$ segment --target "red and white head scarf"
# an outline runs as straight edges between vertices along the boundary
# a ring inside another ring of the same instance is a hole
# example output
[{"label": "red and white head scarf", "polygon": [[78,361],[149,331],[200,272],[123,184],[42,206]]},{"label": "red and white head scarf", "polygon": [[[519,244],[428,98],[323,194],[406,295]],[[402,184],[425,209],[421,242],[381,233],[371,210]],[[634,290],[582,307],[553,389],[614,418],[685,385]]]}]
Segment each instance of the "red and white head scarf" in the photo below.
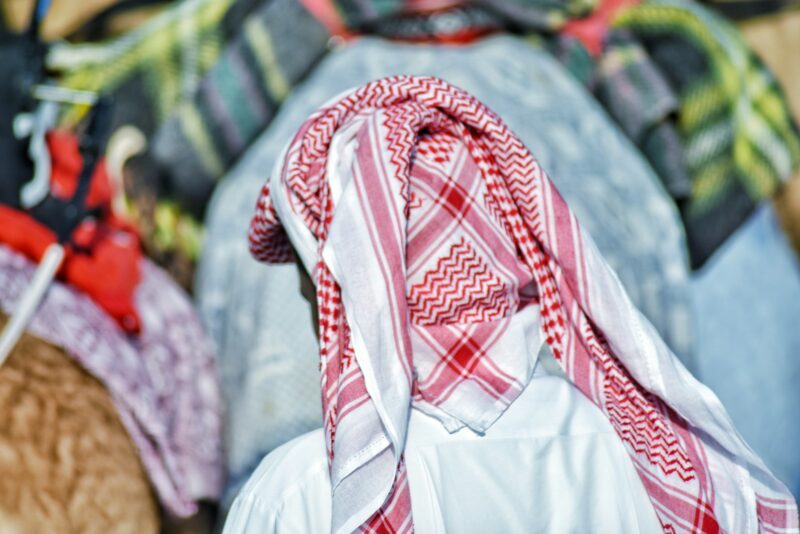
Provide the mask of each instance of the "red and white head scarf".
[{"label": "red and white head scarf", "polygon": [[271,262],[291,261],[292,245],[316,281],[319,314],[323,409],[333,491],[333,532],[412,532],[411,502],[402,458],[411,403],[453,429],[466,425],[479,431],[491,425],[529,382],[542,336],[567,376],[608,418],[627,450],[666,532],[797,532],[798,522],[795,500],[740,438],[717,398],[686,371],[628,299],[622,286],[530,152],[491,111],[467,93],[435,78],[402,76],[371,82],[322,108],[308,119],[288,146],[260,197],[250,231],[251,250],[258,259]]}]

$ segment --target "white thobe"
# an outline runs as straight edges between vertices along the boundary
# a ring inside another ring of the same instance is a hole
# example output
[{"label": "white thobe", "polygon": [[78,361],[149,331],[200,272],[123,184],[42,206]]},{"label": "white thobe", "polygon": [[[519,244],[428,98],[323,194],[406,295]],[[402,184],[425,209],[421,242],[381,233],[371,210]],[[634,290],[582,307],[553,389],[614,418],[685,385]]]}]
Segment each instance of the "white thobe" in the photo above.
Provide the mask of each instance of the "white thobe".
[{"label": "white thobe", "polygon": [[[620,439],[600,411],[563,377],[540,364],[526,389],[485,434],[479,435],[466,428],[451,434],[437,420],[412,409],[405,452],[415,529],[418,534],[437,533],[625,532],[661,532],[660,523]],[[223,534],[300,533],[330,532],[331,516],[331,488],[322,429],[316,430],[295,439],[268,454],[240,493],[227,518]]]}]

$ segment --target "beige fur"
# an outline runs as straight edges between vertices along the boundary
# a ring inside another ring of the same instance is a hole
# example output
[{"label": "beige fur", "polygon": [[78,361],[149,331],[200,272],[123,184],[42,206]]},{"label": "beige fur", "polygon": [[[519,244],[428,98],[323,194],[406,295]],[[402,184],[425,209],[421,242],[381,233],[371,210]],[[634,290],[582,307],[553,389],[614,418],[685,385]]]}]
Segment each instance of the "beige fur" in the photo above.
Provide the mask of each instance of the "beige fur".
[{"label": "beige fur", "polygon": [[[0,370],[0,534],[95,533],[156,533],[159,529],[159,509],[135,448],[120,420],[108,392],[104,386],[74,362],[64,351],[26,333]],[[8,318],[0,315],[0,329]]]}]

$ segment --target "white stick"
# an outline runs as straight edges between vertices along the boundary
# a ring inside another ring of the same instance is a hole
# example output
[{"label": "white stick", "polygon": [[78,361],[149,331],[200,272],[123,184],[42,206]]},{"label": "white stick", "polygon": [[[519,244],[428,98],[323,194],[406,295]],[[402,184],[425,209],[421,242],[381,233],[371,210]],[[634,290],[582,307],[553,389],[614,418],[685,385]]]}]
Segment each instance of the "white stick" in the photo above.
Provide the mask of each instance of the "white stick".
[{"label": "white stick", "polygon": [[36,271],[30,284],[19,300],[15,310],[0,337],[0,365],[2,365],[24,332],[35,313],[44,295],[60,266],[64,256],[64,249],[60,244],[54,243],[48,247]]}]

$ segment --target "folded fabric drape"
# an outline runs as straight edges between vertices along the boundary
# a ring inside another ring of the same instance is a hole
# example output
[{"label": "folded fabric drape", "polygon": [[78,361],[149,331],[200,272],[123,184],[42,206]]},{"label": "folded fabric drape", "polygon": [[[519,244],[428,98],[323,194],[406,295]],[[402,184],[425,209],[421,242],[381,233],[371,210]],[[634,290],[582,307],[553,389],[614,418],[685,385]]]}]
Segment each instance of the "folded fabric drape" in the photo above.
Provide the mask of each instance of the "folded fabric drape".
[{"label": "folded fabric drape", "polygon": [[295,267],[258,264],[248,253],[245,240],[230,237],[246,235],[252,203],[284,144],[314,110],[344,90],[397,72],[438,76],[471,92],[501,115],[550,172],[554,182],[622,282],[633,301],[682,360],[691,366],[693,341],[688,294],[689,275],[685,241],[678,214],[647,162],[584,89],[542,48],[512,35],[497,35],[465,46],[400,44],[368,36],[336,49],[296,88],[278,112],[274,122],[258,139],[221,183],[210,202],[206,224],[207,240],[199,266],[195,293],[204,322],[217,347],[229,417],[226,427],[226,456],[230,477],[227,492],[231,496],[264,456],[280,444],[320,426],[318,357],[307,303],[301,296]]},{"label": "folded fabric drape", "polygon": [[261,261],[290,262],[293,247],[316,282],[319,316],[323,411],[333,490],[333,532],[368,531],[412,531],[413,523],[402,454],[411,402],[449,428],[486,429],[512,403],[529,379],[536,355],[517,348],[526,346],[525,318],[538,307],[545,340],[568,378],[608,417],[642,480],[665,531],[707,532],[797,529],[798,519],[795,500],[739,437],[717,398],[685,370],[631,303],[621,285],[533,156],[494,114],[468,94],[434,78],[399,76],[372,82],[323,107],[304,124],[289,145],[259,199],[249,234],[252,253]]},{"label": "folded fabric drape", "polygon": [[[606,107],[653,163],[682,210],[693,266],[698,267],[744,222],[761,200],[771,198],[783,182],[792,176],[800,165],[800,134],[776,79],[745,43],[739,31],[719,16],[695,3],[682,0],[652,0],[620,12],[614,21],[605,52],[598,62],[598,84]],[[669,129],[676,131],[680,143],[675,143]],[[680,186],[683,176],[689,181]]]},{"label": "folded fabric drape", "polygon": [[[534,0],[507,2],[485,1],[466,3],[457,9],[486,14],[481,21],[473,14],[474,31],[489,31],[499,27],[544,35],[568,68],[590,85],[609,112],[647,156],[680,207],[684,219],[693,267],[698,267],[745,221],[759,201],[770,197],[800,166],[800,135],[774,76],[748,47],[734,25],[695,2],[687,0],[648,0],[640,3],[614,0],[549,2]],[[421,14],[415,2],[402,1],[375,3],[323,0],[317,3],[334,4],[346,26],[398,38],[437,38],[453,29],[444,22],[452,10]],[[595,18],[589,32],[575,30]],[[617,3],[613,12],[603,13],[607,5]]]},{"label": "folded fabric drape", "polygon": [[[170,514],[186,518],[197,511],[197,501],[204,499],[217,500],[222,489],[223,473],[221,436],[222,426],[222,404],[213,350],[188,299],[165,274],[143,258],[139,265],[141,280],[134,293],[134,301],[142,325],[138,336],[129,336],[85,294],[59,282],[52,284],[29,326],[29,331],[38,337],[64,349],[76,362],[102,382],[111,394],[123,424],[131,436],[159,500]],[[0,306],[6,314],[13,314],[15,306],[33,276],[35,264],[5,246],[0,244]]]},{"label": "folded fabric drape", "polygon": [[755,52],[772,69],[785,91],[790,107],[794,114],[795,120],[800,120],[800,65],[785,51],[800,49],[800,9],[794,8],[768,16],[742,22],[740,26],[744,38],[753,48]]}]

